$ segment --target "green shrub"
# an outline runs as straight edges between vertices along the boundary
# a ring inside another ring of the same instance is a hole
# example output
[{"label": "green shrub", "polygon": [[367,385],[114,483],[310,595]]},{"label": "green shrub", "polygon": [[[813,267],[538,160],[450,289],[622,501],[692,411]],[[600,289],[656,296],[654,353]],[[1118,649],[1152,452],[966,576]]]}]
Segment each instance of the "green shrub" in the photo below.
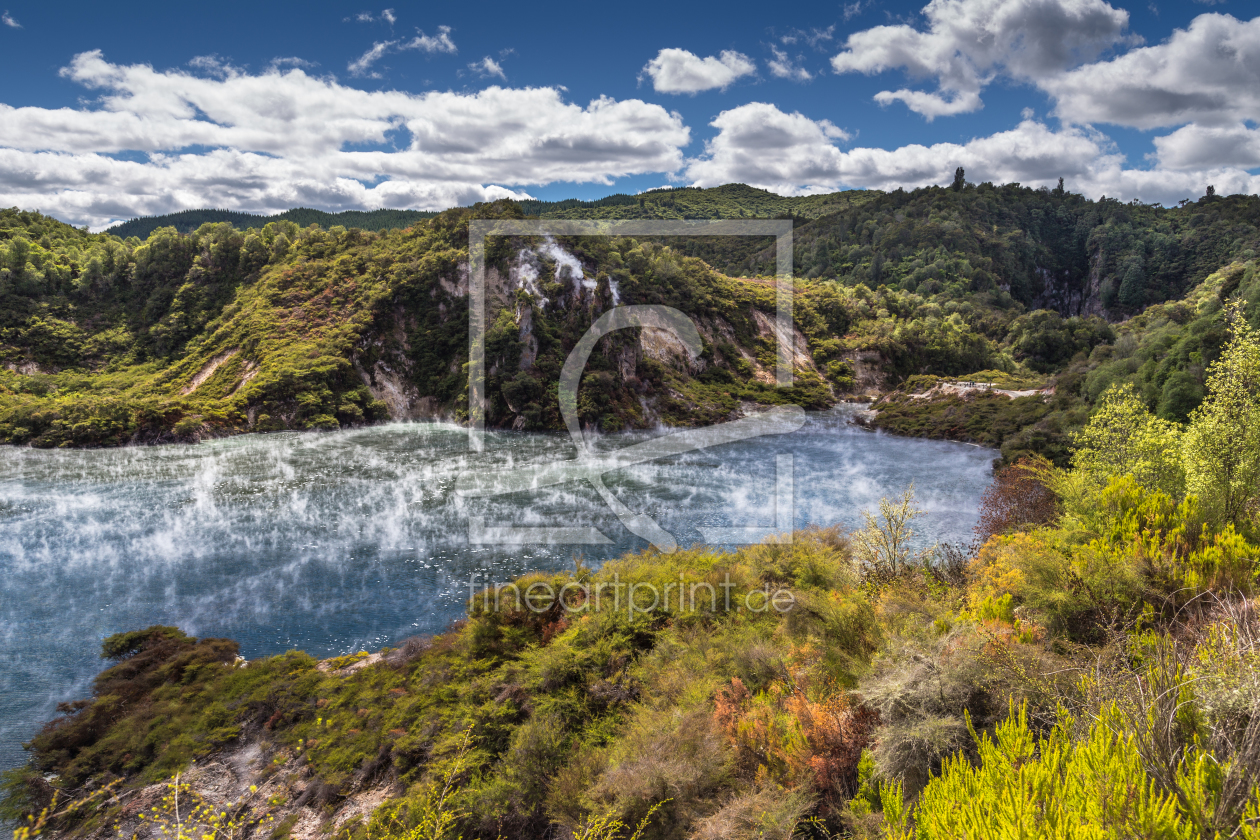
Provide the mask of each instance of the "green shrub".
[{"label": "green shrub", "polygon": [[[1186,814],[1187,807],[1210,810],[1211,782],[1194,790],[1197,801],[1182,803],[1147,778],[1129,724],[1111,709],[1089,727],[1083,738],[1074,737],[1075,720],[1065,714],[1047,736],[1039,739],[1030,727],[1024,709],[1012,709],[1010,717],[998,726],[993,736],[972,734],[976,740],[979,759],[974,765],[963,755],[948,760],[940,776],[926,786],[913,809],[914,829],[891,831],[892,840],[921,840],[1004,837],[1104,837],[1195,838],[1203,836]],[[1203,752],[1192,750],[1174,771],[1185,777],[1204,773]],[[1252,794],[1252,811],[1257,814],[1258,791]]]}]

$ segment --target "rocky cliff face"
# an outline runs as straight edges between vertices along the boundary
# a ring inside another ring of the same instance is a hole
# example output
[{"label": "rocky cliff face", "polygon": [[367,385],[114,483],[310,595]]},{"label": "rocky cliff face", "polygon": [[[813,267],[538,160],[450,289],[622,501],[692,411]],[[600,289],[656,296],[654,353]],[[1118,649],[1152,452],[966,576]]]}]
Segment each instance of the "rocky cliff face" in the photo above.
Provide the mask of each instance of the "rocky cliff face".
[{"label": "rocky cliff face", "polygon": [[[644,327],[616,332],[602,339],[588,364],[583,385],[586,424],[599,428],[648,427],[666,419],[684,424],[740,415],[742,406],[759,399],[741,392],[748,386],[774,388],[777,346],[788,346],[794,371],[823,385],[821,408],[835,399],[835,389],[821,373],[799,328],[780,329],[773,315],[773,287],[762,281],[740,281],[721,277],[700,264],[684,267],[680,259],[656,250],[657,266],[645,264],[641,273],[620,269],[621,279],[614,277],[619,255],[605,261],[603,252],[579,254],[551,237],[511,243],[499,261],[485,268],[486,386],[489,426],[519,429],[562,427],[555,391],[568,352],[596,319],[618,304],[657,303],[679,309],[697,327],[706,351],[696,354],[671,329],[666,319],[648,311]],[[380,316],[353,356],[354,370],[393,420],[466,417],[467,320],[470,296],[468,263],[464,261],[422,294],[399,300]],[[702,306],[669,300],[684,272],[691,270],[701,294],[712,295],[716,286],[726,285],[746,299],[734,307]],[[432,335],[435,322],[457,337],[436,352]],[[731,386],[716,396],[704,383]]]}]

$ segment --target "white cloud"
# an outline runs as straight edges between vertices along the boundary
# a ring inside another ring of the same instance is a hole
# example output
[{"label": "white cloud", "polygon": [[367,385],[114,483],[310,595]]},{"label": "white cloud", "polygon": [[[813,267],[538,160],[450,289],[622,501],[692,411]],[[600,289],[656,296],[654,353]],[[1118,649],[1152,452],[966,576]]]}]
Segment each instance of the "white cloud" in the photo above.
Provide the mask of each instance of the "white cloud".
[{"label": "white cloud", "polygon": [[[937,91],[905,89],[879,92],[874,98],[884,106],[898,101],[928,118],[964,113],[983,108],[982,89],[1001,75],[1035,84],[1055,100],[1053,115],[1068,125],[1111,124],[1143,129],[1177,128],[1173,133],[1153,140],[1157,172],[1216,172],[1222,167],[1245,169],[1260,167],[1260,134],[1253,126],[1260,121],[1260,17],[1244,22],[1226,14],[1204,13],[1159,45],[1135,47],[1113,59],[1093,61],[1105,47],[1126,43],[1127,13],[1099,0],[932,0],[923,11],[929,22],[926,32],[904,25],[875,27],[852,35],[832,63],[835,71],[875,73],[900,68],[912,76],[936,78]],[[1122,183],[1138,183],[1127,174]]]},{"label": "white cloud", "polygon": [[[565,101],[558,88],[490,88],[476,93],[364,91],[294,69],[208,76],[141,65],[115,65],[97,51],[77,55],[62,75],[101,94],[91,109],[15,107],[0,104],[0,205],[43,210],[74,223],[98,226],[114,219],[210,205],[268,213],[300,204],[338,209],[369,209],[380,206],[434,209],[511,194],[524,185],[558,182],[608,183],[625,175],[678,171],[690,136],[680,117],[653,103],[602,97],[583,106]],[[368,150],[392,140],[403,146],[395,151]],[[118,160],[109,155],[125,152],[142,160]]]},{"label": "white cloud", "polygon": [[799,113],[786,114],[771,104],[754,102],[721,113],[711,124],[719,130],[717,136],[706,143],[705,157],[690,162],[685,175],[694,185],[708,187],[734,182],[745,183],[785,194],[816,191],[821,186],[841,183],[840,172],[844,154],[832,144],[834,139],[847,139],[847,134],[827,121],[815,121]]},{"label": "white cloud", "polygon": [[1104,135],[1090,129],[1069,127],[1056,131],[1039,122],[1024,120],[1016,128],[960,144],[908,145],[893,149],[857,148],[843,151],[833,143],[842,133],[831,124],[796,113],[788,114],[769,104],[753,103],[723,112],[713,123],[719,134],[707,143],[704,156],[690,161],[684,174],[695,186],[714,186],[731,182],[747,183],[783,194],[809,194],[849,187],[892,189],[949,183],[957,166],[964,166],[970,181],[1052,186],[1063,176],[1072,190],[1097,198],[1103,195],[1148,201],[1173,202],[1188,195],[1199,195],[1209,182],[1221,193],[1260,191],[1260,178],[1234,165],[1204,165],[1192,170],[1126,168],[1126,162]]},{"label": "white cloud", "polygon": [[468,68],[483,78],[496,77],[506,81],[506,76],[500,64],[490,57],[486,56],[480,61],[468,64]]},{"label": "white cloud", "polygon": [[0,22],[9,27],[20,29],[22,28],[21,24],[6,10],[0,17]]},{"label": "white cloud", "polygon": [[787,34],[780,37],[780,42],[786,45],[791,45],[803,41],[813,48],[818,48],[825,42],[834,39],[835,26],[834,24],[824,28],[814,27],[808,30],[794,29]]},{"label": "white cloud", "polygon": [[775,77],[790,79],[797,81],[809,81],[814,77],[804,68],[794,63],[793,59],[784,51],[776,47],[770,46],[774,57],[768,63],[769,70]]},{"label": "white cloud", "polygon": [[387,41],[383,42],[375,42],[372,47],[357,59],[347,64],[347,68],[353,76],[370,76],[374,78],[380,78],[379,74],[370,71],[371,66],[386,54],[396,45],[398,41]]},{"label": "white cloud", "polygon": [[873,0],[854,0],[854,2],[846,3],[842,5],[842,12],[843,18],[846,22],[859,15],[872,4]]},{"label": "white cloud", "polygon": [[291,57],[277,57],[272,59],[268,64],[268,69],[273,70],[286,67],[311,68],[318,66],[316,62],[311,61],[297,57],[289,56]]},{"label": "white cloud", "polygon": [[977,111],[983,107],[983,102],[977,90],[952,90],[935,93],[905,89],[895,91],[882,91],[876,94],[874,98],[879,104],[887,106],[899,100],[911,110],[924,116],[930,121],[939,116],[950,116]]},{"label": "white cloud", "polygon": [[1165,43],[1133,50],[1113,60],[1092,64],[1042,82],[1041,86],[1057,99],[1056,116],[1077,123],[1109,123],[1141,128],[1171,127],[1192,121],[1217,127],[1260,118],[1260,17],[1244,23],[1228,15],[1212,13],[1197,16],[1186,30],[1177,30]]},{"label": "white cloud", "polygon": [[907,89],[881,92],[874,98],[883,105],[898,101],[928,118],[974,111],[982,107],[981,91],[1001,72],[1021,80],[1037,80],[1097,57],[1105,49],[1123,40],[1129,14],[1101,0],[932,0],[922,11],[929,24],[926,32],[904,24],[879,26],[855,33],[847,39],[844,50],[831,59],[836,73],[858,72],[872,74],[898,68],[917,78],[936,78],[936,93]]},{"label": "white cloud", "polygon": [[684,49],[667,48],[659,51],[658,55],[645,66],[640,77],[645,74],[651,78],[655,91],[663,93],[695,93],[716,88],[725,90],[728,86],[741,77],[754,74],[756,69],[754,62],[748,57],[738,52],[729,50],[723,51],[719,56],[702,58]]},{"label": "white cloud", "polygon": [[[353,19],[358,22],[369,23],[383,21],[391,25],[395,23],[397,18],[393,9],[385,9],[377,16],[370,12],[361,12],[356,14]],[[350,20],[350,17],[344,20]]]},{"label": "white cloud", "polygon": [[1156,152],[1154,156],[1161,166],[1173,169],[1198,169],[1213,166],[1232,166],[1250,169],[1260,167],[1260,130],[1252,129],[1241,123],[1225,126],[1202,126],[1193,124],[1183,127],[1169,135],[1155,138]]},{"label": "white cloud", "polygon": [[450,36],[451,26],[439,26],[437,34],[432,36],[427,35],[421,30],[417,30],[418,34],[409,41],[393,40],[377,42],[361,56],[347,65],[349,70],[353,76],[366,76],[372,78],[381,78],[380,74],[371,70],[372,65],[390,52],[395,52],[417,50],[428,54],[441,53],[453,54],[457,52],[457,48]]},{"label": "white cloud", "polygon": [[524,199],[529,193],[497,186],[454,182],[430,182],[390,179],[370,187],[355,178],[343,177],[321,165],[225,149],[197,155],[156,156],[147,163],[121,161],[98,155],[73,155],[0,149],[0,199],[6,204],[36,209],[98,230],[119,219],[211,206],[266,213],[296,206],[313,206],[336,210],[387,207],[436,209],[507,197]]},{"label": "white cloud", "polygon": [[825,41],[829,41],[833,39],[836,26],[833,24],[824,29],[816,28],[812,28],[804,37],[807,43],[811,46],[817,48]]},{"label": "white cloud", "polygon": [[456,46],[450,36],[451,26],[439,26],[437,34],[432,36],[425,35],[423,31],[417,29],[418,35],[400,48],[407,50],[419,50],[426,53],[442,53],[455,54],[457,50]]}]

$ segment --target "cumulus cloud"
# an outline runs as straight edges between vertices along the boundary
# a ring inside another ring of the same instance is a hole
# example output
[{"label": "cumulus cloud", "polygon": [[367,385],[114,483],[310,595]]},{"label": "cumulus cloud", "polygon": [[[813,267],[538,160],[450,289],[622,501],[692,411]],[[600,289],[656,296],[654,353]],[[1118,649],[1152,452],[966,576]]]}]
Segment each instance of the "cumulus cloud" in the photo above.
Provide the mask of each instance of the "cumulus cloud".
[{"label": "cumulus cloud", "polygon": [[832,144],[835,139],[847,139],[847,133],[825,120],[815,121],[799,113],[785,113],[772,104],[755,102],[722,112],[711,124],[719,130],[717,136],[706,143],[705,156],[689,163],[686,175],[696,186],[710,187],[732,182],[746,183],[784,194],[811,192],[842,183],[841,164],[844,154]]},{"label": "cumulus cloud", "polygon": [[904,24],[878,26],[852,34],[846,41],[844,50],[831,59],[836,73],[858,72],[872,74],[898,68],[917,78],[935,78],[936,92],[907,89],[880,92],[875,99],[885,105],[898,101],[928,118],[970,112],[982,107],[981,91],[1001,72],[1021,80],[1036,80],[1098,57],[1102,51],[1124,40],[1129,14],[1102,0],[932,0],[922,11],[929,25],[925,31]]},{"label": "cumulus cloud", "polygon": [[1216,127],[1260,118],[1260,17],[1244,23],[1229,15],[1210,13],[1197,16],[1186,30],[1178,30],[1162,44],[1135,49],[1109,61],[1092,64],[1043,81],[1041,86],[1057,100],[1056,116],[1076,123],[1109,123],[1141,128],[1168,127],[1193,122]]},{"label": "cumulus cloud", "polygon": [[1260,167],[1260,130],[1249,128],[1242,123],[1223,126],[1204,126],[1192,124],[1181,128],[1169,135],[1155,138],[1156,152],[1154,156],[1161,166],[1173,169],[1198,169],[1213,166],[1232,166],[1250,169]]},{"label": "cumulus cloud", "polygon": [[[933,0],[923,11],[929,26],[922,31],[906,25],[879,26],[853,34],[832,61],[835,71],[875,73],[898,68],[913,76],[935,78],[938,89],[881,91],[874,98],[884,105],[899,102],[928,118],[970,112],[983,107],[982,90],[999,76],[1032,83],[1048,94],[1055,103],[1052,113],[1067,125],[1109,124],[1142,129],[1176,128],[1171,134],[1155,138],[1152,159],[1160,172],[1199,172],[1221,167],[1248,169],[1260,166],[1260,135],[1254,127],[1260,120],[1260,17],[1245,22],[1221,13],[1202,13],[1159,45],[1139,46],[1125,35],[1129,15],[1101,0]],[[1102,49],[1125,44],[1133,47],[1117,57],[1095,61]]]},{"label": "cumulus cloud", "polygon": [[793,59],[784,51],[776,47],[770,46],[774,57],[768,63],[768,67],[773,76],[799,81],[809,81],[814,77],[803,67],[795,63]]},{"label": "cumulus cloud", "polygon": [[645,66],[640,77],[645,74],[651,78],[655,91],[663,93],[695,93],[712,89],[725,89],[739,78],[754,74],[756,70],[755,63],[748,57],[736,51],[726,50],[717,57],[701,58],[688,50],[668,48],[659,51],[658,55]]},{"label": "cumulus cloud", "polygon": [[809,194],[851,187],[887,189],[912,188],[929,183],[948,184],[956,166],[965,166],[969,181],[1051,186],[1062,176],[1073,190],[1089,195],[1172,202],[1189,194],[1198,195],[1208,182],[1216,185],[1218,192],[1252,193],[1260,190],[1260,178],[1237,166],[1212,164],[1186,170],[1130,168],[1106,137],[1093,129],[1069,126],[1056,131],[1042,123],[1026,119],[1013,129],[962,143],[914,144],[892,149],[860,148],[841,150],[834,142],[845,134],[826,120],[816,121],[798,113],[787,114],[768,103],[751,103],[721,113],[712,123],[719,133],[706,144],[704,155],[689,162],[685,175],[694,185],[705,187],[738,181],[784,194]]},{"label": "cumulus cloud", "polygon": [[19,29],[22,28],[21,24],[14,18],[7,9],[0,17],[0,21],[6,26]]},{"label": "cumulus cloud", "polygon": [[[206,206],[222,206],[269,213],[300,204],[339,209],[369,209],[381,206],[432,209],[519,193],[516,188],[559,181],[607,184],[626,175],[679,170],[690,135],[679,116],[651,103],[602,97],[584,106],[566,101],[558,88],[488,88],[477,93],[365,91],[308,75],[300,68],[207,75],[111,63],[98,51],[77,55],[62,75],[99,93],[93,107],[81,109],[0,106],[0,205],[40,209],[79,224],[101,225],[115,219]],[[402,146],[394,151],[372,150],[392,142]]]}]

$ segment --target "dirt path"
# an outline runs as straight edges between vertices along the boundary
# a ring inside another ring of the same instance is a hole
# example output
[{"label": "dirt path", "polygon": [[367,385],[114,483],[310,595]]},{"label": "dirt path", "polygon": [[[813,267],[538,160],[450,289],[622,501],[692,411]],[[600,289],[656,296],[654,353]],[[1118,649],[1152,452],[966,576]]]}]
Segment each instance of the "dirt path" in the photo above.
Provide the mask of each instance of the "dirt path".
[{"label": "dirt path", "polygon": [[943,382],[920,394],[914,394],[908,395],[913,399],[926,399],[941,395],[954,395],[961,396],[971,393],[990,392],[1000,394],[1012,399],[1016,398],[1034,396],[1051,396],[1055,393],[1053,385],[1038,389],[1017,390],[996,388],[990,383],[966,382]]}]

